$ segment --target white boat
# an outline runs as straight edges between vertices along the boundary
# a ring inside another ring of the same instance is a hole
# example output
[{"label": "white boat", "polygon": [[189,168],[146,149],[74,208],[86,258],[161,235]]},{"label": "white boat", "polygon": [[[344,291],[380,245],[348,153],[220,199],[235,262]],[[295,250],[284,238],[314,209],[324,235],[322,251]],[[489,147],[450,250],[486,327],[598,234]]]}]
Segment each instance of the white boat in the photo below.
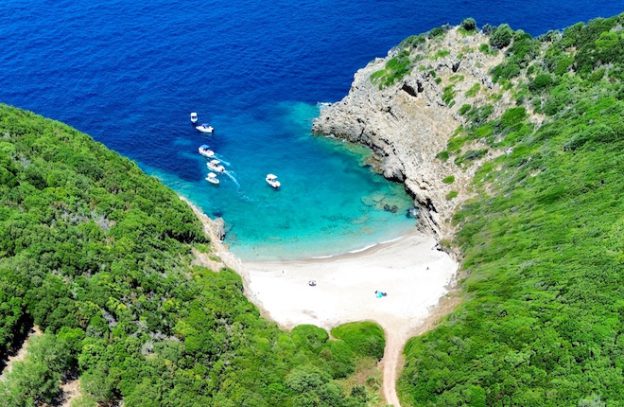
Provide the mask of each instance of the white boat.
[{"label": "white boat", "polygon": [[196,112],[192,112],[190,115],[190,119],[193,126],[197,131],[204,133],[211,134],[214,132],[214,128],[211,126],[207,124],[198,124],[198,116]]},{"label": "white boat", "polygon": [[222,173],[226,170],[225,169],[223,165],[222,166],[219,160],[213,159],[214,160],[210,160],[207,164],[208,169],[210,169],[210,170],[218,173]]},{"label": "white boat", "polygon": [[211,134],[214,132],[214,128],[213,127],[206,124],[202,124],[200,125],[196,125],[195,128],[198,131],[204,133]]},{"label": "white boat", "polygon": [[214,157],[215,154],[214,151],[210,150],[208,145],[203,145],[198,148],[198,150],[199,154],[205,157],[209,158]]},{"label": "white boat", "polygon": [[273,174],[267,174],[265,180],[271,187],[275,189],[279,189],[281,186],[280,180],[279,182],[277,178],[277,176]]},{"label": "white boat", "polygon": [[215,185],[219,185],[220,182],[218,178],[217,179],[217,174],[210,172],[205,179],[206,181]]}]

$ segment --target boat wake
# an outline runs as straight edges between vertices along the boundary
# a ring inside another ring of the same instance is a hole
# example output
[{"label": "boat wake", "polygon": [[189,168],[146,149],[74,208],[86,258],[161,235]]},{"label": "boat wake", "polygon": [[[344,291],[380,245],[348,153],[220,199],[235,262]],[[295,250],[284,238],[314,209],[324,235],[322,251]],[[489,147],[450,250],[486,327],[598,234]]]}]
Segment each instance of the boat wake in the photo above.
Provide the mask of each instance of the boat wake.
[{"label": "boat wake", "polygon": [[[235,173],[226,170],[222,173],[224,174],[230,178],[236,185],[239,190],[240,188],[240,184],[234,175],[233,174]],[[224,163],[226,162],[221,161]]]},{"label": "boat wake", "polygon": [[216,156],[219,160],[223,164],[227,166],[231,166],[231,163],[225,160],[224,160],[222,156],[218,154],[216,154]]}]

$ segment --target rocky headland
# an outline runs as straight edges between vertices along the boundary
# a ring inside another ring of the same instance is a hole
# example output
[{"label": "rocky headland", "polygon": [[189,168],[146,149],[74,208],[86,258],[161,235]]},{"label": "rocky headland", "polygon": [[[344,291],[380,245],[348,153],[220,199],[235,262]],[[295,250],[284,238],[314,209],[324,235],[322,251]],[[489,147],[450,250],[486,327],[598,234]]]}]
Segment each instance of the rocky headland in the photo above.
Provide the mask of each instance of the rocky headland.
[{"label": "rocky headland", "polygon": [[488,45],[489,37],[481,32],[456,27],[444,29],[433,34],[410,37],[391,50],[385,58],[377,58],[356,73],[349,94],[339,102],[324,106],[313,125],[313,133],[333,136],[369,146],[374,151],[373,166],[386,177],[404,183],[419,209],[420,227],[434,234],[438,240],[450,239],[454,232],[451,220],[453,211],[473,194],[469,181],[481,163],[500,153],[476,142],[464,144],[462,148],[472,158],[467,160],[450,160],[445,152],[452,136],[457,134],[468,121],[466,110],[469,106],[475,110],[486,105],[491,117],[499,115],[513,102],[510,93],[493,82],[489,71],[504,60],[503,53]]}]

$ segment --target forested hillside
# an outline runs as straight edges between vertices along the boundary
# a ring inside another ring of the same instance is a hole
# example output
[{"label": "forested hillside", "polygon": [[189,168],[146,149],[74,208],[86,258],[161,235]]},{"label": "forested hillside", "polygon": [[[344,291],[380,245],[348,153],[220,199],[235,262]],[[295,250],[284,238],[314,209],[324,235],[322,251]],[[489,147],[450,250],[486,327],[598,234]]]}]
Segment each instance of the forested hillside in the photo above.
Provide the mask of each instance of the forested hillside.
[{"label": "forested hillside", "polygon": [[360,386],[350,387],[336,380],[351,375],[360,359],[381,359],[384,343],[382,330],[372,323],[350,324],[334,330],[331,341],[326,331],[310,326],[297,327],[291,332],[280,331],[273,323],[260,318],[258,310],[243,297],[241,279],[230,270],[210,270],[192,265],[192,248],[209,253],[210,246],[190,208],[155,179],[142,173],[136,165],[68,126],[11,107],[0,105],[0,361],[21,345],[24,335],[34,324],[46,332],[28,347],[28,356],[0,381],[1,406],[29,406],[58,402],[61,382],[79,376],[83,395],[75,405],[176,406],[366,406],[367,390]]},{"label": "forested hillside", "polygon": [[460,161],[466,146],[478,143],[486,150],[498,150],[503,154],[482,166],[474,181],[475,198],[453,217],[460,231],[454,243],[463,251],[464,280],[460,283],[466,301],[434,331],[410,341],[406,349],[406,364],[398,387],[404,405],[475,406],[617,406],[624,402],[624,15],[577,25],[536,38],[504,26],[494,29],[486,26],[491,42],[483,45],[484,52],[504,52],[505,61],[491,72],[494,80],[513,93],[517,105],[493,120],[491,106],[463,106],[462,111],[474,120],[459,130],[439,158]]}]

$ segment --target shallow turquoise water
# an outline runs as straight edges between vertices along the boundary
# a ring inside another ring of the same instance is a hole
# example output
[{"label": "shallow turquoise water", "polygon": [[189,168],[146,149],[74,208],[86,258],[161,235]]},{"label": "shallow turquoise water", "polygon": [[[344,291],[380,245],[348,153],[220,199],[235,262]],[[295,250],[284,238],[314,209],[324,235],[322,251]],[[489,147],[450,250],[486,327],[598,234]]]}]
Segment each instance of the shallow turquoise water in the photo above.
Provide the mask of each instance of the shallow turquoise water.
[{"label": "shallow turquoise water", "polygon": [[[310,135],[311,121],[318,113],[317,106],[295,102],[284,102],[251,110],[245,115],[215,117],[214,121],[221,124],[215,136],[203,136],[190,129],[176,139],[180,157],[192,161],[197,179],[193,181],[182,179],[173,173],[150,167],[144,168],[199,206],[209,215],[223,217],[227,224],[226,242],[236,254],[245,259],[265,259],[325,256],[356,249],[405,234],[415,226],[415,220],[408,218],[406,214],[413,204],[401,185],[388,182],[365,165],[369,150],[336,140]],[[221,184],[216,187],[202,180],[208,172],[205,159],[197,154],[197,147],[203,143],[209,144],[225,165],[230,176],[220,175]],[[268,172],[278,174],[283,186],[279,191],[273,191],[263,180]]]}]

